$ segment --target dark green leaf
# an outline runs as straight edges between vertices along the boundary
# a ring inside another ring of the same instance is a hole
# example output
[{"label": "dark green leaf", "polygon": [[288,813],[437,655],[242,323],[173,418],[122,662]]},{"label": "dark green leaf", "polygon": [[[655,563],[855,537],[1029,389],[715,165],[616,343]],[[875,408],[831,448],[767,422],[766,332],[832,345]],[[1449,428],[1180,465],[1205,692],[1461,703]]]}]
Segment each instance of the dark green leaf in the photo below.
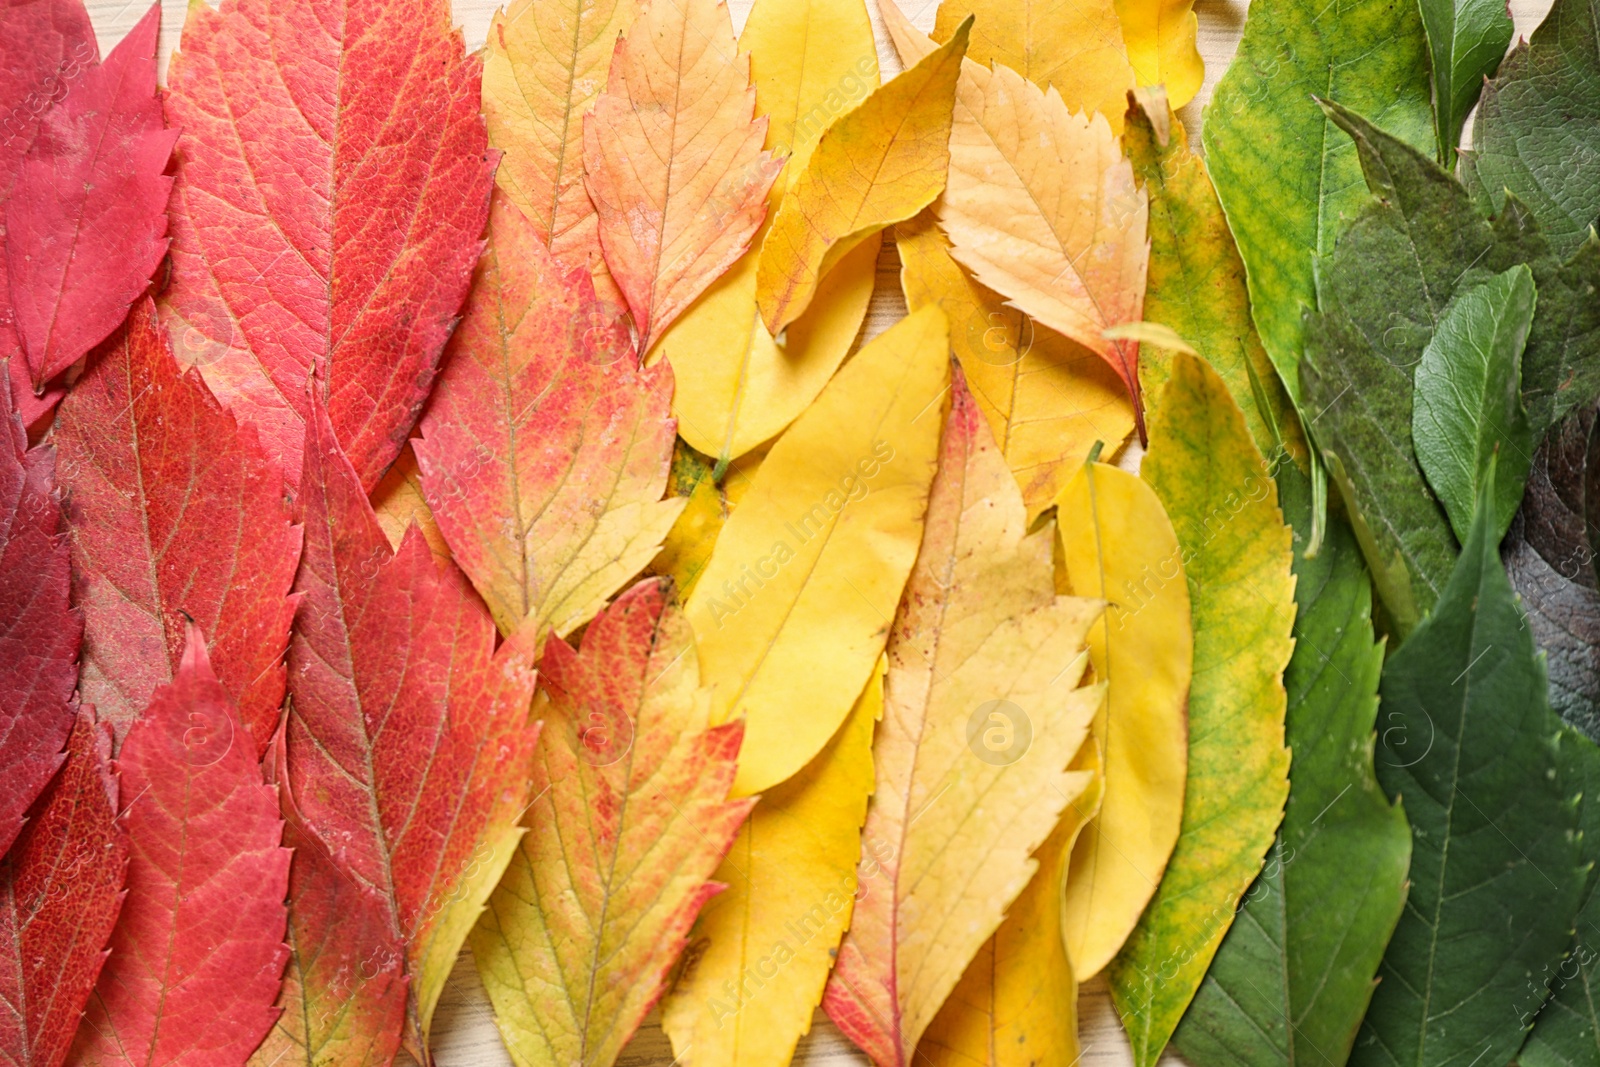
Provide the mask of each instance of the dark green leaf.
[{"label": "dark green leaf", "polygon": [[1277,1067],[1285,1064],[1338,1065],[1344,1062],[1373,989],[1373,976],[1403,906],[1411,843],[1404,815],[1381,791],[1373,771],[1374,726],[1383,649],[1374,642],[1370,585],[1349,527],[1333,515],[1319,556],[1303,557],[1311,519],[1310,487],[1304,474],[1286,461],[1276,473],[1281,503],[1294,531],[1296,588],[1295,651],[1284,677],[1288,695],[1286,736],[1293,753],[1289,801],[1278,839],[1173,1040],[1194,1067]]},{"label": "dark green leaf", "polygon": [[1457,292],[1422,355],[1415,375],[1414,447],[1424,473],[1446,511],[1456,535],[1464,541],[1474,518],[1475,501],[1491,464],[1497,461],[1497,491],[1492,510],[1492,539],[1498,543],[1518,509],[1535,447],[1520,391],[1522,358],[1537,298],[1530,269],[1521,264],[1477,286]]},{"label": "dark green leaf", "polygon": [[1496,71],[1510,44],[1515,29],[1504,0],[1420,0],[1420,8],[1428,39],[1433,85],[1436,135],[1440,162],[1447,166],[1452,165],[1465,118],[1477,100],[1485,78]]},{"label": "dark green leaf", "polygon": [[1460,1067],[1507,1064],[1521,1046],[1526,1026],[1547,995],[1538,977],[1565,952],[1588,876],[1579,856],[1577,786],[1568,772],[1573,738],[1547,705],[1543,664],[1497,554],[1491,515],[1493,472],[1455,569],[1435,608],[1385,666],[1380,691],[1382,715],[1377,765],[1380,783],[1403,801],[1413,832],[1410,896],[1380,969],[1380,981],[1351,1058],[1356,1067]]}]

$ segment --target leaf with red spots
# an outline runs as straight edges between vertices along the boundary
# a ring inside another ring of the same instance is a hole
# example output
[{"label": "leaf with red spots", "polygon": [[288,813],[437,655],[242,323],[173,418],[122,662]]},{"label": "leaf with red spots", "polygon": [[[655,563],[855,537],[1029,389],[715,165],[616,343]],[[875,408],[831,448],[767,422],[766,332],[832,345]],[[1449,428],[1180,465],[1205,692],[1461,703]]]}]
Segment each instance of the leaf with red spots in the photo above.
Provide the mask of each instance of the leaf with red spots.
[{"label": "leaf with red spots", "polygon": [[156,51],[161,9],[156,3],[102,64],[87,71],[59,103],[44,115],[33,143],[18,172],[5,208],[5,253],[11,305],[36,393],[116,329],[166,253],[167,203],[173,180],[164,174],[177,133],[163,128],[162,106],[156,92]]},{"label": "leaf with red spots", "polygon": [[742,720],[710,727],[710,689],[702,686],[690,626],[672,601],[670,583],[659,579],[637,583],[589,625],[578,650],[555,638],[542,656],[538,713],[547,723],[538,748],[526,836],[473,938],[473,952],[513,1059],[523,1065],[609,1067],[660,995],[700,907],[723,886],[710,880],[755,800],[726,800],[743,734]]},{"label": "leaf with red spots", "polygon": [[202,632],[190,623],[183,657],[171,683],[158,688],[144,716],[130,728],[117,761],[126,805],[122,816],[131,844],[126,900],[110,943],[110,957],[99,978],[74,1047],[74,1063],[82,1067],[214,1067],[242,1065],[271,1027],[287,950],[283,943],[290,852],[280,846],[282,826],[275,789],[263,782],[260,764],[230,697],[211,668]]},{"label": "leaf with red spots", "polygon": [[0,395],[8,401],[0,411],[0,577],[0,768],[0,855],[4,855],[23,826],[25,812],[61,765],[63,748],[73,723],[83,618],[69,607],[70,555],[61,530],[61,508],[56,486],[54,452],[45,446],[28,450],[24,426],[10,403],[10,381],[0,379]]},{"label": "leaf with red spots", "polygon": [[[318,852],[333,869],[314,873],[310,895],[290,898],[295,973],[286,989],[285,1016],[271,1042],[294,1048],[286,1063],[326,1065],[330,1053],[304,1024],[343,1026],[333,1063],[384,1064],[393,1054],[392,1022],[403,1018],[407,1047],[421,1059],[434,1006],[462,942],[515,848],[537,732],[529,713],[534,681],[532,649],[524,634],[496,646],[493,620],[460,571],[436,561],[419,529],[411,527],[394,553],[319,403],[308,423],[300,490],[306,545],[295,586],[302,597],[289,653],[289,707],[279,780],[302,853]],[[359,962],[357,976],[320,966],[319,953],[331,942]]]},{"label": "leaf with red spots", "polygon": [[63,404],[52,436],[59,450],[72,541],[75,601],[86,617],[82,694],[112,724],[120,740],[148,705],[157,687],[171,680],[184,652],[186,618],[210,636],[210,656],[220,681],[238,708],[253,754],[262,753],[278,721],[285,685],[283,658],[294,608],[289,594],[300,552],[301,534],[293,525],[280,471],[258,443],[256,431],[222,409],[195,371],[181,371],[149,299],[136,307],[124,331],[101,349]]},{"label": "leaf with red spots", "polygon": [[117,820],[118,784],[110,763],[110,728],[95,723],[92,710],[80,709],[68,742],[66,764],[42,796],[29,822],[0,866],[0,1067],[59,1067],[67,1055],[82,1012],[106,958],[105,948],[121,907],[128,856],[126,833]]},{"label": "leaf with red spots", "polygon": [[654,557],[684,503],[678,499],[663,501],[674,441],[671,368],[663,364],[641,371],[626,329],[598,302],[587,270],[559,268],[535,229],[509,200],[497,194],[491,216],[491,237],[470,302],[414,445],[429,505],[456,559],[473,581],[505,634],[532,624],[564,635],[587,620]]},{"label": "leaf with red spots", "polygon": [[466,56],[446,0],[225,0],[219,8],[190,4],[181,44],[169,67],[168,117],[182,131],[172,209],[173,281],[163,303],[180,361],[199,366],[215,396],[238,417],[258,425],[263,442],[291,478],[299,476],[312,368],[333,426],[364,487],[371,489],[400,451],[424,402],[481,249],[493,168],[479,107],[480,59]]}]

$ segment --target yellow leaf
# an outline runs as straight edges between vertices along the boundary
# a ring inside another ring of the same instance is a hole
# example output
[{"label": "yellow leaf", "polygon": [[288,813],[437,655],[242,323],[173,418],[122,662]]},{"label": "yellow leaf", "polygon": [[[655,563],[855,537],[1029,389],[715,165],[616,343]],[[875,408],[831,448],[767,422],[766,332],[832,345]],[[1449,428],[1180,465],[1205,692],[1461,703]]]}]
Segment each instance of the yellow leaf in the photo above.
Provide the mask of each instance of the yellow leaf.
[{"label": "yellow leaf", "polygon": [[752,479],[747,495],[728,521],[685,610],[695,631],[705,678],[714,688],[714,722],[746,717],[746,731],[734,793],[749,796],[787,779],[811,760],[842,723],[884,646],[888,626],[917,552],[949,378],[947,327],[938,309],[924,309],[897,324],[858,353],[772,448]]},{"label": "yellow leaf", "polygon": [[876,784],[863,833],[862,891],[823,1000],[831,1020],[881,1067],[907,1067],[921,1035],[1039,865],[1031,856],[1049,836],[1063,810],[1088,787],[1093,773],[1066,769],[1085,740],[1103,688],[1078,686],[1088,663],[1083,640],[1102,607],[1099,601],[1056,596],[1051,578],[1052,529],[1026,534],[1026,507],[982,417],[958,372],[921,548],[890,638],[884,721],[874,745]]},{"label": "yellow leaf", "polygon": [[637,14],[638,0],[516,0],[507,10],[497,11],[489,30],[483,69],[482,98],[491,146],[503,152],[496,174],[497,184],[530,221],[541,239],[563,266],[591,268],[602,296],[614,289],[602,262],[594,208],[584,187],[583,120],[605,83],[618,35],[628,28]]},{"label": "yellow leaf", "polygon": [[934,201],[945,185],[954,96],[971,25],[964,25],[947,44],[931,51],[828,128],[779,209],[763,245],[758,270],[758,300],[767,329],[775,336],[796,320],[813,301],[820,280],[836,262],[869,235],[910,218]]},{"label": "yellow leaf", "polygon": [[961,21],[971,14],[976,20],[967,57],[983,66],[1002,63],[1041,87],[1055,87],[1069,108],[1103,114],[1115,133],[1121,134],[1127,92],[1136,82],[1125,49],[1122,29],[1113,0],[944,0],[938,10],[933,36],[936,41],[948,41]]},{"label": "yellow leaf", "polygon": [[1065,810],[1055,830],[1036,854],[1038,872],[1014,904],[997,932],[978,954],[924,1036],[917,1055],[935,1067],[1036,1067],[1047,1064],[1068,1067],[1079,1062],[1077,984],[1064,943],[1062,889],[1075,840],[1098,808],[1103,782],[1094,743],[1085,745],[1074,768],[1094,773],[1092,784]]},{"label": "yellow leaf", "polygon": [[[667,355],[679,379],[673,406],[683,438],[722,466],[782,431],[817,395],[838,368],[858,336],[873,291],[880,238],[876,233],[844,257],[822,280],[812,307],[788,328],[780,345],[766,329],[757,306],[757,273],[763,236],[756,237],[751,249],[680,318],[653,349],[651,360]],[[740,48],[750,56],[757,115],[768,118],[766,145],[775,157],[789,157],[769,199],[771,211],[803,168],[824,129],[837,116],[866,97],[878,85],[878,67],[870,20],[861,0],[757,0],[741,36]]]},{"label": "yellow leaf", "polygon": [[1164,84],[1171,107],[1178,109],[1193,99],[1204,81],[1204,64],[1197,47],[1197,20],[1193,10],[1194,0],[1117,0],[1116,7],[1129,60],[1141,85]]},{"label": "yellow leaf", "polygon": [[[1293,647],[1291,632],[1295,611],[1291,534],[1278,507],[1275,483],[1225,383],[1204,360],[1179,354],[1151,427],[1151,443],[1141,474],[1162,501],[1178,532],[1194,619],[1194,676],[1190,694],[1190,751],[1182,831],[1158,891],[1108,973],[1112,994],[1140,1067],[1153,1067],[1194,995],[1233,919],[1239,900],[1259,872],[1280,821],[1288,791],[1289,754],[1283,744],[1287,698],[1282,677]],[[1166,589],[1154,592],[1146,611],[1169,595]]]},{"label": "yellow leaf", "polygon": [[1192,356],[1199,354],[1175,329],[1162,323],[1150,321],[1142,321],[1113,326],[1101,332],[1109,340],[1131,340],[1172,352],[1178,352]]},{"label": "yellow leaf", "polygon": [[451,559],[448,545],[423,495],[417,460],[409,443],[371,494],[377,520],[392,548],[398,550],[407,528],[414,523],[418,526],[435,558],[442,561]]},{"label": "yellow leaf", "polygon": [[[1148,256],[1147,199],[1104,116],[1071,113],[1055,89],[1042,90],[1005,65],[987,69],[967,60],[961,70],[949,143],[949,180],[935,211],[957,258],[981,282],[1033,318],[1096,352],[1115,370],[1130,395],[1141,432],[1136,342],[1105,339],[1106,328],[1141,319]],[[925,55],[933,43],[913,28],[890,0],[880,5],[897,50],[907,62]]]},{"label": "yellow leaf", "polygon": [[1178,836],[1182,816],[1187,760],[1186,710],[1193,650],[1189,599],[1177,537],[1156,494],[1135,476],[1102,463],[1084,466],[1062,494],[1058,506],[1066,588],[1078,595],[1107,599],[1107,615],[1090,631],[1089,648],[1096,677],[1108,684],[1109,696],[1093,727],[1105,765],[1105,789],[1100,812],[1077,843],[1065,893],[1067,945],[1080,981],[1100,972],[1121,947],[1159,883]]},{"label": "yellow leaf", "polygon": [[794,777],[764,793],[714,877],[729,888],[706,904],[694,928],[679,977],[662,1008],[662,1023],[681,1065],[718,1067],[786,1067],[798,1040],[809,1028],[857,893],[857,862],[861,854],[860,831],[873,781],[872,735],[883,708],[881,660],[845,724],[818,756]]},{"label": "yellow leaf", "polygon": [[675,448],[667,489],[670,498],[682,498],[687,501],[645,573],[673,578],[680,601],[687,599],[709,559],[715,542],[727,515],[727,505],[712,476],[712,468],[706,458],[679,440]]},{"label": "yellow leaf", "polygon": [[625,296],[640,337],[639,351],[647,353],[672,322],[746,251],[767,213],[766,195],[783,163],[762,150],[767,123],[754,117],[755,95],[748,83],[749,59],[738,55],[728,11],[722,0],[649,0],[618,46],[606,84],[583,123],[586,187],[597,212],[600,243],[608,269]]},{"label": "yellow leaf", "polygon": [[1134,426],[1129,396],[1112,370],[1092,352],[1009,307],[1000,296],[972,279],[948,254],[948,244],[928,210],[915,219],[896,228],[896,240],[902,264],[901,283],[911,310],[937,303],[951,321],[951,341],[974,396],[1022,490],[1031,519],[1051,504],[1098,440],[1110,454],[1121,448]]}]

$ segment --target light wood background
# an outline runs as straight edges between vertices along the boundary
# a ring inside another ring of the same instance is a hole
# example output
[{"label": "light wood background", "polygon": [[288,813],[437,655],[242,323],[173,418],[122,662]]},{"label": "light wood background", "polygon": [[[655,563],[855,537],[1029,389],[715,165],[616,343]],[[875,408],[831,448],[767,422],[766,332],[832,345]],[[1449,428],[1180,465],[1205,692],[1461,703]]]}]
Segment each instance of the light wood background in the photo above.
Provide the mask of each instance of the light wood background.
[{"label": "light wood background", "polygon": [[[433,1051],[439,1067],[509,1067],[511,1062],[494,1026],[492,1014],[468,952],[464,952],[445,990],[436,1016]],[[1204,87],[1181,114],[1195,147],[1200,148],[1199,125],[1202,110],[1234,54],[1244,23],[1248,0],[1197,0],[1199,47],[1207,65]],[[1080,1002],[1083,1067],[1131,1067],[1132,1057],[1102,981],[1097,978],[1084,985]],[[869,1061],[852,1047],[819,1011],[811,1033],[801,1041],[795,1060],[796,1067],[870,1067]],[[898,285],[899,260],[891,241],[886,243],[879,267],[877,288],[869,318],[867,337],[874,336],[906,313]],[[149,0],[88,0],[87,4],[104,55],[148,9]],[[670,1067],[675,1057],[653,1013],[621,1056],[619,1067]],[[455,14],[470,50],[482,47],[497,0],[454,0]],[[161,69],[179,40],[186,0],[161,0],[163,11]],[[1550,6],[1551,0],[1511,0],[1510,7],[1520,35],[1531,33]],[[878,0],[866,0],[877,31],[879,56],[885,79],[901,70],[878,13]],[[901,8],[919,28],[931,29],[938,0],[900,0]],[[753,0],[729,0],[736,32],[742,27]],[[1162,1059],[1162,1067],[1183,1067],[1183,1060],[1170,1052]],[[1125,459],[1125,465],[1137,465],[1137,455]]]}]

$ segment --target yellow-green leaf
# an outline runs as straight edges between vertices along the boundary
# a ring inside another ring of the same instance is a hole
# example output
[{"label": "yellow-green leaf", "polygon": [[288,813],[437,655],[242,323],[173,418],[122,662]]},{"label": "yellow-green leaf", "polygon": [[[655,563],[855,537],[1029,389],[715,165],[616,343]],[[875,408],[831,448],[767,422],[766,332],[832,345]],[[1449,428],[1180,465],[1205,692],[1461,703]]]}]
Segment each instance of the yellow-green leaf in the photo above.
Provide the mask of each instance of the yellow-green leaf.
[{"label": "yellow-green leaf", "polygon": [[1122,946],[1157,887],[1176,842],[1181,824],[1188,754],[1187,709],[1193,645],[1189,598],[1178,539],[1157,495],[1136,476],[1098,462],[1083,466],[1058,499],[1058,518],[1063,556],[1058,582],[1064,592],[1107,600],[1107,614],[1089,632],[1089,650],[1096,677],[1108,685],[1108,699],[1095,718],[1094,731],[1104,764],[1105,784],[1100,810],[1077,842],[1067,883],[1065,927],[1069,952],[1080,981],[1100,972]]},{"label": "yellow-green leaf", "polygon": [[810,762],[844,720],[881,652],[900,594],[917,552],[934,467],[950,365],[944,314],[930,307],[912,315],[862,349],[773,446],[726,525],[685,609],[697,639],[705,680],[715,687],[713,721],[747,720],[735,794],[748,795],[782,782]]},{"label": "yellow-green leaf", "polygon": [[1117,0],[1116,6],[1129,59],[1140,85],[1163,85],[1172,107],[1181,107],[1194,98],[1204,81],[1204,64],[1197,47],[1197,19],[1193,10],[1194,0]]},{"label": "yellow-green leaf", "polygon": [[1179,355],[1151,428],[1151,445],[1141,473],[1162,500],[1178,533],[1195,621],[1194,677],[1190,695],[1190,752],[1182,832],[1156,896],[1108,973],[1113,997],[1130,1038],[1138,1067],[1153,1067],[1194,994],[1233,919],[1239,899],[1257,875],[1281,819],[1288,788],[1289,753],[1284,746],[1285,690],[1282,677],[1292,650],[1291,630],[1294,618],[1291,535],[1278,507],[1275,484],[1224,381],[1202,359]]},{"label": "yellow-green leaf", "polygon": [[1115,373],[1094,353],[1008,306],[1003,297],[976,281],[951,258],[947,239],[938,229],[929,210],[895,229],[902,266],[901,283],[911,310],[937,303],[951,321],[951,341],[973,394],[1023,492],[1031,518],[1050,505],[1098,440],[1110,454],[1120,448],[1134,429],[1131,402]]},{"label": "yellow-green leaf", "polygon": [[767,330],[777,335],[797,319],[815,298],[820,280],[835,263],[868,236],[910,218],[932,203],[946,185],[953,103],[970,30],[967,24],[946,44],[934,50],[829,126],[780,207],[762,248],[758,273],[758,299]]},{"label": "yellow-green leaf", "polygon": [[728,888],[704,907],[692,932],[678,981],[662,1005],[662,1024],[683,1067],[786,1067],[799,1037],[808,1031],[857,893],[857,862],[862,852],[860,831],[873,785],[872,736],[883,709],[881,662],[840,731],[798,775],[764,793],[714,877]]}]

